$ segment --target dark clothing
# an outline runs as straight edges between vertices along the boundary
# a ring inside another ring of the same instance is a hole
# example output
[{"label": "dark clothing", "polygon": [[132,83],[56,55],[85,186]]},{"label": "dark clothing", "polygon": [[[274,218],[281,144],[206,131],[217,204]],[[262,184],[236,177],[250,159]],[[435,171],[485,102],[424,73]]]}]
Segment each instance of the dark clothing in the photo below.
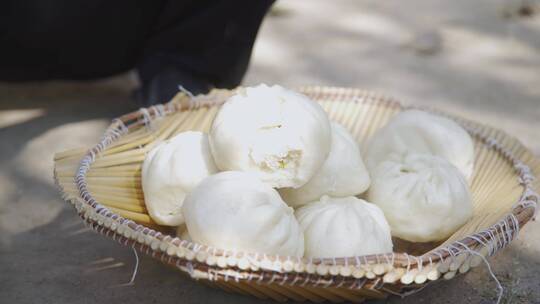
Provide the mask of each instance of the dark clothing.
[{"label": "dark clothing", "polygon": [[58,79],[92,79],[107,76],[137,68],[142,82],[142,94],[147,103],[165,102],[177,92],[178,84],[196,93],[203,92],[214,86],[230,88],[238,85],[246,71],[257,31],[266,12],[274,1],[268,0],[235,0],[231,1],[185,0],[104,0],[80,1],[58,0],[41,1],[37,0],[3,0],[0,5],[0,81],[28,81]]}]

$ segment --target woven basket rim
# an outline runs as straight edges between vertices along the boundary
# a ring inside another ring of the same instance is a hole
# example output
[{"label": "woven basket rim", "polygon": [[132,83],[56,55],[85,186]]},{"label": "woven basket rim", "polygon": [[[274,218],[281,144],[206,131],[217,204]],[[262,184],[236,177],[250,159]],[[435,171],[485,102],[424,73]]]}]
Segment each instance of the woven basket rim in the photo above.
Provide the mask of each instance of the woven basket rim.
[{"label": "woven basket rim", "polygon": [[[331,267],[351,267],[355,269],[364,268],[368,265],[378,265],[387,264],[398,267],[412,268],[444,261],[449,257],[454,257],[473,248],[490,245],[495,237],[507,235],[509,239],[503,243],[496,241],[495,246],[489,246],[490,255],[508,244],[534,215],[539,197],[532,185],[533,174],[527,165],[515,157],[494,139],[475,132],[475,126],[482,125],[475,122],[462,120],[458,121],[472,135],[504,157],[515,169],[523,189],[522,195],[509,214],[500,219],[500,221],[489,228],[471,235],[442,248],[432,250],[420,256],[415,256],[404,253],[394,253],[338,258],[303,258],[228,251],[198,244],[167,235],[124,218],[110,211],[93,197],[86,184],[86,174],[96,157],[108,146],[132,129],[149,125],[153,119],[180,111],[192,110],[202,107],[219,106],[234,90],[215,90],[207,95],[193,96],[184,92],[179,94],[172,100],[166,104],[143,108],[114,119],[100,142],[89,150],[81,161],[75,180],[81,201],[76,203],[80,215],[96,229],[105,234],[119,234],[122,240],[133,245],[138,244],[148,252],[169,263],[175,263],[180,268],[192,274],[197,269],[203,272],[213,269],[228,269],[238,274],[247,269],[259,274],[259,280],[275,280],[275,275],[271,276],[266,274],[294,271],[309,276],[311,282],[324,280],[328,275],[339,276]],[[358,103],[374,103],[401,109],[417,108],[419,107],[404,107],[396,100],[377,93],[355,89],[332,87],[301,87],[298,91],[315,95],[320,99],[346,101]],[[443,112],[422,108],[429,111],[455,118]],[[225,276],[221,273],[215,273],[216,277]]]}]

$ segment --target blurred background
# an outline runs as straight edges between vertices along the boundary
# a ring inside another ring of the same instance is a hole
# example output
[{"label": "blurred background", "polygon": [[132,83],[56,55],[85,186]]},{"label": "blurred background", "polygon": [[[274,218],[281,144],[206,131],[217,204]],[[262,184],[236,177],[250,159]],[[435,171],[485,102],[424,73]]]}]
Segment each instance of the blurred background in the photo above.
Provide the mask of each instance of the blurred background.
[{"label": "blurred background", "polygon": [[[518,138],[540,157],[540,3],[536,1],[435,1],[281,0],[274,5],[262,23],[243,84],[251,85],[263,82],[291,87],[306,85],[344,86],[374,90],[396,98],[407,104],[418,104],[442,109],[501,129]],[[223,293],[198,284],[153,260],[143,256],[134,286],[125,286],[131,277],[135,260],[131,249],[120,246],[86,229],[70,206],[62,201],[52,181],[52,158],[54,153],[69,148],[81,147],[96,142],[112,118],[140,107],[133,95],[141,80],[131,71],[107,78],[89,81],[0,82],[0,299],[6,303],[87,303],[120,301],[128,303],[251,303],[254,299]],[[506,290],[504,303],[540,303],[540,224],[533,222],[528,224],[515,242],[492,260],[492,267]],[[401,303],[491,303],[496,296],[496,285],[481,266],[464,277],[447,282],[442,282],[404,300],[393,298],[380,302]]]}]

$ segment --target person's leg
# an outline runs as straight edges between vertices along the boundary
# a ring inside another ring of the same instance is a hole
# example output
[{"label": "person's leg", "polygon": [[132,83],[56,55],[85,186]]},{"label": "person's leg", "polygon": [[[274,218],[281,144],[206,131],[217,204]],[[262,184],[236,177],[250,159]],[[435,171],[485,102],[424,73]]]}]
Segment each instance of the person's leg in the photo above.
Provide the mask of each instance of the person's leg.
[{"label": "person's leg", "polygon": [[0,3],[0,80],[9,81],[28,81],[58,79],[91,79],[113,75],[133,68],[140,56],[146,40],[165,2],[161,0],[121,0],[109,1],[103,0],[81,1],[59,0],[5,0]]},{"label": "person's leg", "polygon": [[166,102],[177,92],[179,84],[194,93],[203,93],[214,87],[230,88],[238,85],[246,71],[257,31],[266,12],[273,2],[272,0],[155,0],[79,1],[57,0],[44,1],[30,0],[24,1],[8,0],[0,5],[0,81],[25,81],[59,79],[91,79],[113,75],[137,67],[142,84],[141,93],[143,105]]},{"label": "person's leg", "polygon": [[166,102],[178,92],[178,84],[195,94],[204,93],[213,87],[232,88],[239,85],[247,69],[253,45],[262,20],[267,11],[274,1],[269,0],[199,1],[188,5],[171,0],[164,6],[153,33],[148,39],[144,53],[138,65],[138,69],[142,84],[142,96],[145,103],[149,104]]}]

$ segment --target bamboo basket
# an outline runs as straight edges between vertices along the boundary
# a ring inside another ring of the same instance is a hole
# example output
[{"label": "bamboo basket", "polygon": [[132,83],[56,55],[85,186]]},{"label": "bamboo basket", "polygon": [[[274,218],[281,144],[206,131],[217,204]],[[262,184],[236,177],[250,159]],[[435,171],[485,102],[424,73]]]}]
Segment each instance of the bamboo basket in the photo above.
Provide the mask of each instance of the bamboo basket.
[{"label": "bamboo basket", "polygon": [[[471,187],[473,195],[474,217],[444,242],[419,246],[396,242],[396,253],[342,258],[310,259],[229,251],[193,243],[178,238],[170,228],[159,226],[148,216],[141,188],[141,165],[146,153],[160,142],[186,130],[208,131],[219,106],[235,91],[215,90],[207,95],[193,96],[187,92],[179,93],[170,103],[155,106],[124,115],[114,120],[98,144],[89,149],[75,149],[55,154],[54,174],[56,182],[64,198],[73,205],[86,224],[96,231],[125,245],[130,246],[182,271],[203,282],[229,292],[252,296],[263,299],[305,301],[360,302],[366,299],[383,298],[390,294],[407,295],[419,290],[434,281],[451,279],[485,262],[487,258],[508,245],[517,235],[521,227],[534,217],[539,197],[540,182],[533,177],[540,172],[540,161],[515,139],[498,130],[469,121],[451,116],[474,137],[476,160]],[[306,87],[298,90],[323,105],[331,119],[345,125],[361,144],[394,115],[406,108],[392,99],[361,90],[340,88]]]}]

